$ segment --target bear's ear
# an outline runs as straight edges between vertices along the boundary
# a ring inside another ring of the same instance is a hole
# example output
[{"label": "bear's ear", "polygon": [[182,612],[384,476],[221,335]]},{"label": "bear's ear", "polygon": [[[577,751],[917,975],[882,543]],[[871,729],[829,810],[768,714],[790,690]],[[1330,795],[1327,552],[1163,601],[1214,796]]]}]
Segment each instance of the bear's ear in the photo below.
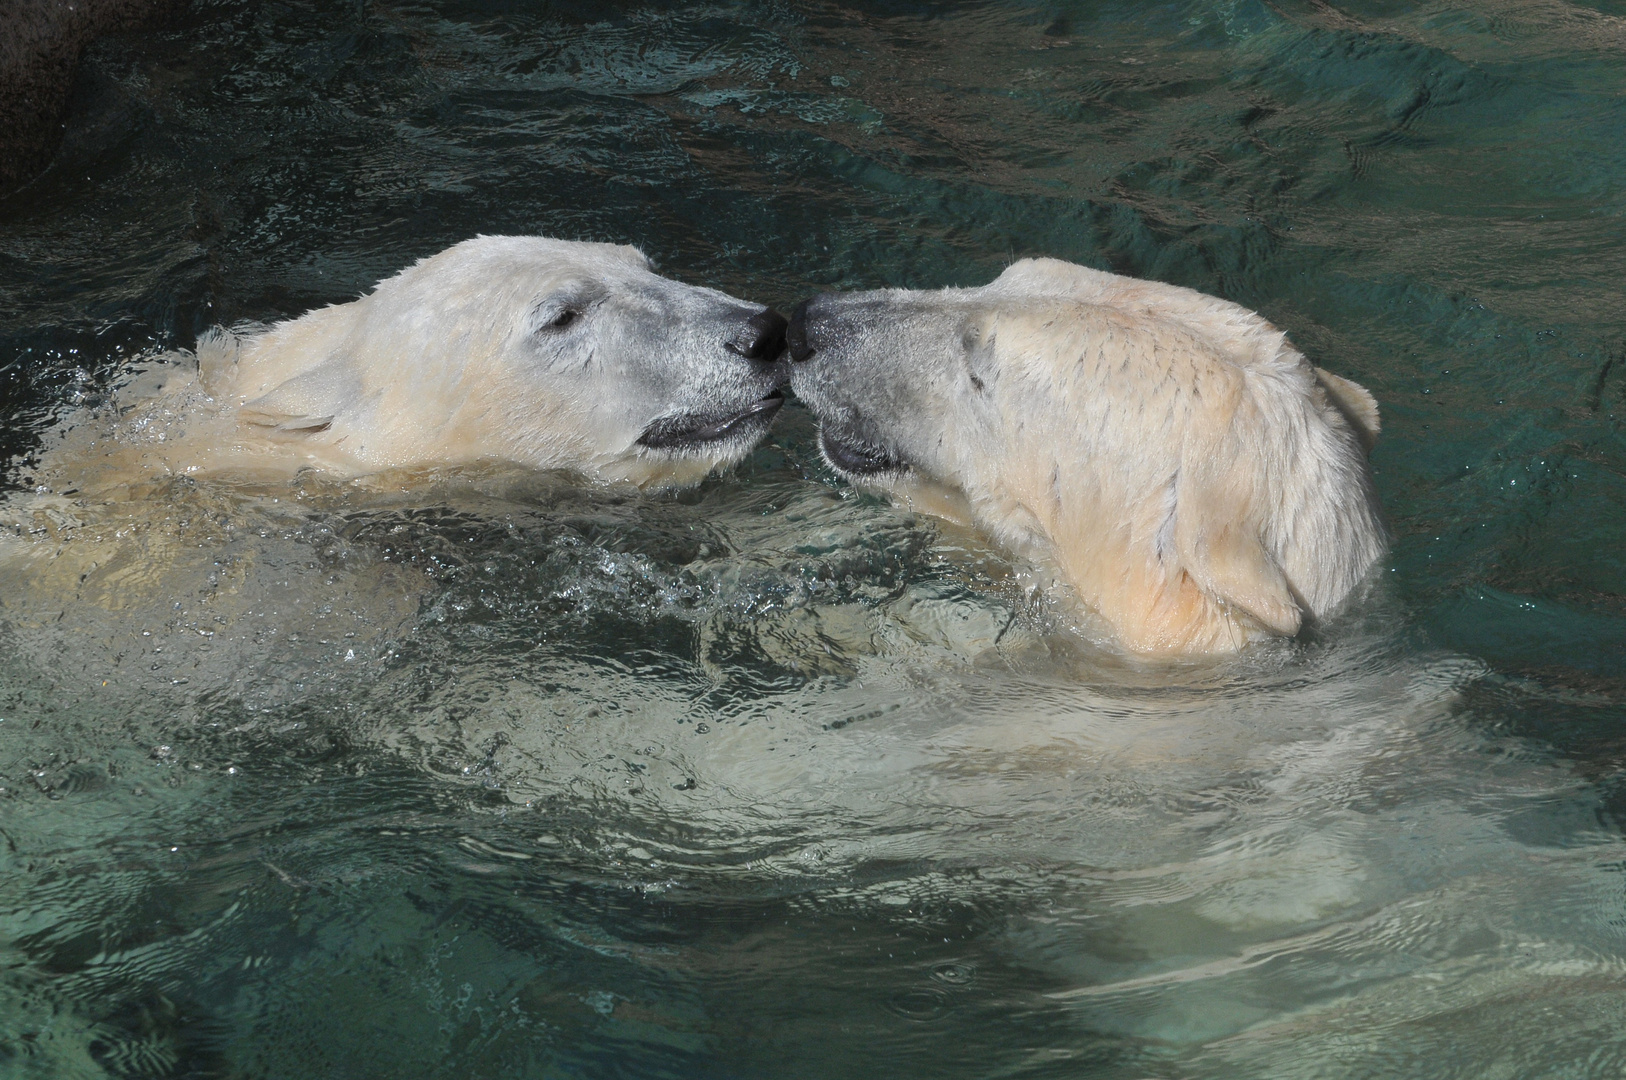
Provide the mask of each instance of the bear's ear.
[{"label": "bear's ear", "polygon": [[283,383],[240,407],[237,417],[244,422],[288,434],[314,434],[329,429],[334,418],[346,405],[355,403],[361,396],[361,382],[352,365],[342,357],[324,363]]},{"label": "bear's ear", "polygon": [[1299,631],[1303,615],[1282,572],[1259,540],[1238,523],[1228,523],[1211,532],[1184,523],[1203,515],[1187,513],[1175,523],[1175,544],[1181,565],[1207,596],[1243,611],[1267,629],[1282,636],[1293,636]]},{"label": "bear's ear", "polygon": [[1316,367],[1315,376],[1333,404],[1345,417],[1354,429],[1366,452],[1370,452],[1381,429],[1381,424],[1378,405],[1374,397],[1362,386]]}]

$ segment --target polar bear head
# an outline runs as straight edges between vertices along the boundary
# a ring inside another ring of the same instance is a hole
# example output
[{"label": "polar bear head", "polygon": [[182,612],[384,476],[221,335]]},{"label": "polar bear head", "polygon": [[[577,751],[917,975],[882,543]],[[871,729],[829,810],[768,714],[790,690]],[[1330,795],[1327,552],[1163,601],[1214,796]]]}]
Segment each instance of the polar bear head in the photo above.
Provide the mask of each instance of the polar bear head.
[{"label": "polar bear head", "polygon": [[1017,549],[1047,562],[1125,645],[1142,652],[1226,652],[1263,633],[1290,635],[1340,602],[1383,551],[1385,534],[1364,453],[1378,428],[1376,404],[1362,388],[1312,367],[1269,322],[1244,308],[1182,288],[1125,278],[1054,260],[1026,260],[985,287],[924,292],[897,290],[815,296],[796,310],[788,334],[795,392],[819,416],[821,452],[832,467],[856,484],[887,492],[920,509],[976,524]]},{"label": "polar bear head", "polygon": [[199,343],[204,386],[235,415],[241,439],[268,439],[307,463],[342,474],[489,460],[577,472],[590,479],[663,487],[691,483],[743,457],[764,435],[782,401],[784,318],[760,305],[664,278],[632,247],[528,237],[483,236],[424,259],[355,301],[318,310],[258,332]]}]

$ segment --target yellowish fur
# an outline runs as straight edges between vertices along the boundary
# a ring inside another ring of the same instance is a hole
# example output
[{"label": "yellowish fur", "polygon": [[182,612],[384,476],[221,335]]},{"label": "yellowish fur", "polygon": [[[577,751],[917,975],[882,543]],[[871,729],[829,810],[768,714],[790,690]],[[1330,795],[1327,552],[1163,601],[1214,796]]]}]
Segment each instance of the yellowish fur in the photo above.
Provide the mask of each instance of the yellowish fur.
[{"label": "yellowish fur", "polygon": [[1346,596],[1382,551],[1386,539],[1364,455],[1379,427],[1376,404],[1364,388],[1311,366],[1267,320],[1236,305],[1179,287],[1130,279],[1053,260],[1026,260],[984,288],[922,293],[895,291],[819,298],[809,306],[806,335],[814,354],[793,377],[796,390],[823,418],[863,444],[897,457],[905,467],[852,478],[932,513],[938,505],[968,506],[971,520],[1017,551],[1050,565],[1130,651],[1153,654],[1230,653],[1260,635],[1295,635],[1307,619],[1323,618]]}]

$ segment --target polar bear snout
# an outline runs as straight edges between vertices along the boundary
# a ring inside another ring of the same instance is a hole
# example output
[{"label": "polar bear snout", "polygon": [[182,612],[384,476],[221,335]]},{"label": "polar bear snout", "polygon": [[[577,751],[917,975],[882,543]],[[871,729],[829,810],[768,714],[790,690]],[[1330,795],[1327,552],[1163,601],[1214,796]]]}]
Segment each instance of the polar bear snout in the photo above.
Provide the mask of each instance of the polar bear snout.
[{"label": "polar bear snout", "polygon": [[720,307],[705,314],[689,310],[672,330],[677,339],[691,331],[708,344],[688,363],[671,366],[674,381],[652,389],[650,400],[664,409],[644,425],[635,442],[641,450],[688,457],[697,455],[721,462],[735,461],[764,437],[784,401],[783,388],[789,379],[788,364],[784,361],[787,319],[778,312],[718,294],[713,298]]},{"label": "polar bear snout", "polygon": [[893,472],[903,467],[901,461],[875,439],[867,416],[859,412],[849,382],[834,374],[846,358],[834,339],[846,337],[847,326],[832,327],[829,320],[831,309],[840,307],[844,298],[838,295],[822,295],[805,300],[793,310],[786,336],[788,356],[792,362],[791,382],[794,390],[820,421],[819,450],[832,469],[854,481]]},{"label": "polar bear snout", "polygon": [[805,301],[794,310],[786,333],[792,388],[820,421],[820,450],[829,465],[850,480],[872,482],[892,479],[911,468],[917,456],[930,451],[919,434],[941,422],[941,411],[927,405],[932,382],[930,354],[936,353],[937,335],[925,323],[942,321],[931,313],[924,313],[886,293],[821,294]]},{"label": "polar bear snout", "polygon": [[791,360],[796,363],[804,363],[815,351],[807,339],[807,313],[812,300],[804,300],[794,309],[786,331],[786,340]]},{"label": "polar bear snout", "polygon": [[849,355],[866,335],[866,327],[882,328],[888,325],[884,302],[864,293],[840,294],[818,294],[805,300],[794,309],[786,331],[786,341],[790,359],[797,364],[804,363],[822,351]]},{"label": "polar bear snout", "polygon": [[787,319],[770,307],[750,317],[725,343],[725,348],[746,359],[760,361],[775,361],[786,348]]}]

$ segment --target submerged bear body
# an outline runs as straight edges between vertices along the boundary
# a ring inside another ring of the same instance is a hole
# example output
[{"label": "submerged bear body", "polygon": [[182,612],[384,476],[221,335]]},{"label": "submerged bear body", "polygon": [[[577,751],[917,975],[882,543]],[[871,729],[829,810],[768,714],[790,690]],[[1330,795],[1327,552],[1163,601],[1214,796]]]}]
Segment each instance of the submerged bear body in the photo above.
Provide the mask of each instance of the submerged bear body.
[{"label": "submerged bear body", "polygon": [[817,296],[793,314],[789,337],[795,391],[821,419],[821,450],[832,466],[859,485],[882,490],[920,509],[972,522],[1012,547],[1053,566],[1082,602],[1105,620],[1122,645],[1141,653],[1224,653],[1260,636],[1292,634],[1336,608],[1384,552],[1386,533],[1365,455],[1378,430],[1377,406],[1365,389],[1312,366],[1268,321],[1246,309],[1193,291],[1043,259],[1020,261],[987,287],[921,292],[898,290]]}]

